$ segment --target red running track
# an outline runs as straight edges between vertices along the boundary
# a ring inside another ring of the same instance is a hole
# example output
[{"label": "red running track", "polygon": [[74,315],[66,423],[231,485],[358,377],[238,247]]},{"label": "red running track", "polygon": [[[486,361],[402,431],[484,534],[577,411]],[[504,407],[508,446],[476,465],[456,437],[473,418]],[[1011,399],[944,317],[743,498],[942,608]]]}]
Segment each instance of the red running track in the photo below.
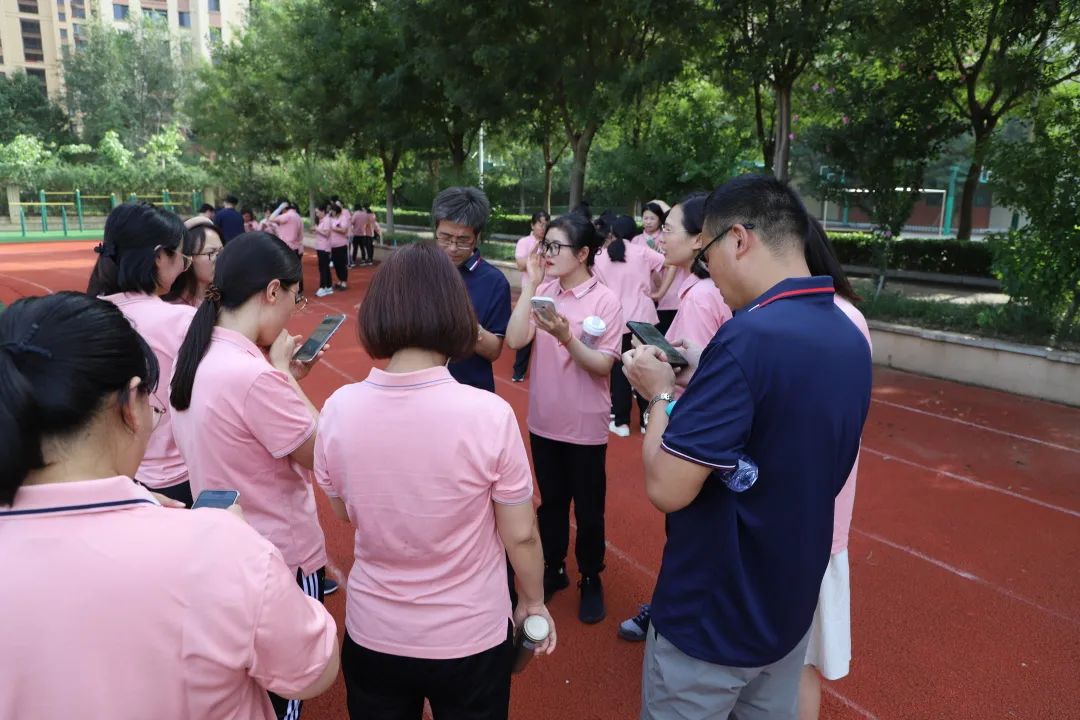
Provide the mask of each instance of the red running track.
[{"label": "red running track", "polygon": [[[866,430],[850,547],[854,655],[851,676],[826,687],[823,717],[901,719],[1080,718],[1080,496],[1080,410],[877,367],[873,402]],[[640,435],[612,439],[609,449],[607,620],[593,627],[577,622],[574,591],[559,593],[550,605],[560,631],[559,650],[515,680],[511,716],[518,719],[621,720],[638,717],[642,647],[617,640],[615,626],[649,596],[658,569],[663,538],[662,517],[644,498],[640,465]],[[61,289],[84,289],[93,258],[92,243],[67,243],[0,246],[0,301]],[[363,268],[352,272],[350,290],[314,302],[290,326],[295,333],[308,333],[325,313],[345,312],[351,317],[327,358],[304,383],[316,405],[340,385],[364,378],[372,364],[356,340],[355,309],[374,271]],[[351,564],[352,529],[336,520],[317,492],[334,573],[343,579]],[[496,365],[498,391],[524,419],[528,386],[509,383],[513,353],[506,351]],[[341,680],[327,694],[305,704],[306,719],[346,719]],[[326,602],[342,627],[345,600],[343,591]],[[312,253],[304,263],[309,288],[316,285]]]}]

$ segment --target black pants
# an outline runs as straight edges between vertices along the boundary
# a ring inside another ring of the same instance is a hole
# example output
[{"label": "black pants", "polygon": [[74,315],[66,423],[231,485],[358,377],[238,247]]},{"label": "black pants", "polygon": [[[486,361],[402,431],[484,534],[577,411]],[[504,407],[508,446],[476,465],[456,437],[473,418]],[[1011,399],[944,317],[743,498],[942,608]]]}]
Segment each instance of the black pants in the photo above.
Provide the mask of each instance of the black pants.
[{"label": "black pants", "polygon": [[605,544],[606,458],[607,445],[580,445],[547,439],[529,433],[536,477],[541,496],[541,503],[537,512],[539,530],[546,566],[558,567],[565,561],[569,543],[569,513],[572,500],[577,528],[575,553],[579,569],[583,576],[598,574],[604,567]]},{"label": "black pants", "polygon": [[516,353],[513,369],[513,376],[523,378],[526,374],[531,356],[532,343],[531,342],[520,349]]},{"label": "black pants", "polygon": [[162,488],[150,489],[153,491],[171,499],[177,500],[184,503],[189,509],[193,503],[193,499],[189,482],[185,481],[176,485]]},{"label": "black pants", "polygon": [[348,278],[348,247],[344,245],[331,248],[331,259],[339,282],[347,282]]},{"label": "black pants", "polygon": [[362,242],[362,237],[354,234],[351,238],[350,246],[351,248],[351,261],[354,265],[356,263],[358,254],[360,250]]},{"label": "black pants", "polygon": [[301,250],[294,250],[295,253],[300,261],[301,268],[301,272],[300,279],[298,286],[298,294],[302,295],[304,291],[303,270],[303,256]]},{"label": "black pants", "polygon": [[[324,602],[323,583],[325,576],[325,568],[321,568],[307,577],[303,575],[302,570],[298,569],[296,575],[298,584],[308,596],[316,598],[320,603]],[[290,715],[290,720],[299,720],[303,701],[286,699],[271,692],[268,692],[276,717],[281,720]]]},{"label": "black pants", "polygon": [[319,285],[320,289],[328,288],[332,286],[332,281],[330,268],[331,252],[319,250],[317,252],[319,275]]},{"label": "black pants", "polygon": [[[636,397],[639,413],[640,426],[644,428],[644,413],[647,407],[647,400],[638,395],[632,388],[622,369],[623,367],[621,361],[617,361],[613,364],[610,381],[612,409],[615,425],[629,425],[631,413],[632,399]],[[622,353],[628,352],[632,347],[632,333],[625,333],[622,337]]]},{"label": "black pants", "polygon": [[352,720],[421,720],[425,697],[430,703],[434,720],[507,720],[509,704],[511,668],[514,654],[512,628],[508,623],[507,639],[498,646],[474,655],[455,659],[421,659],[382,653],[357,645],[346,632],[342,646],[342,670],[346,686],[349,715]]},{"label": "black pants", "polygon": [[374,246],[375,238],[372,236],[364,236],[362,239],[362,250],[363,256],[366,262],[370,263],[374,263]]},{"label": "black pants", "polygon": [[677,313],[677,310],[658,310],[659,323],[657,323],[657,327],[662,334],[666,334],[672,323]]}]

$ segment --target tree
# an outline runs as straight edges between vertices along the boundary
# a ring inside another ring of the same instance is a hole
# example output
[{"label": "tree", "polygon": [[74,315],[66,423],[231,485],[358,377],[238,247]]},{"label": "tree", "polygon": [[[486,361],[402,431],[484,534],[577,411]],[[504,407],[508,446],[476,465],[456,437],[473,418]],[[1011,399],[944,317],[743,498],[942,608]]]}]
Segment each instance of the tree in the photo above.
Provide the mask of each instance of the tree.
[{"label": "tree", "polygon": [[71,140],[70,122],[64,110],[49,99],[40,81],[30,77],[23,72],[16,72],[10,77],[0,76],[0,144],[11,142],[17,135],[31,135],[46,142],[65,143]]},{"label": "tree", "polygon": [[1070,0],[935,0],[915,5],[935,20],[926,27],[944,41],[938,69],[943,79],[953,86],[947,100],[956,116],[967,124],[974,140],[973,152],[964,184],[961,199],[958,237],[966,239],[971,237],[973,203],[980,176],[991,147],[992,136],[1002,118],[1028,100],[1080,75],[1080,55],[1077,51],[1077,28],[1080,24],[1080,3]]},{"label": "tree", "polygon": [[996,195],[1010,207],[1024,211],[1028,218],[1028,225],[994,241],[995,271],[1011,298],[1029,305],[1055,323],[1059,339],[1071,335],[1080,313],[1080,197],[1076,190],[1080,185],[1080,97],[1057,93],[1040,102],[1029,122],[1030,132],[1027,138],[996,143],[989,157],[994,169],[992,184]]},{"label": "tree", "polygon": [[[752,89],[755,102],[755,123],[766,167],[779,179],[788,181],[791,143],[793,89],[797,80],[814,60],[830,37],[843,32],[853,5],[847,0],[715,0],[712,4],[714,21],[724,47],[720,52],[710,53],[722,72]],[[764,96],[766,87],[772,92],[772,111]],[[766,116],[772,129],[771,142],[765,132]]]},{"label": "tree", "polygon": [[121,29],[95,21],[86,25],[85,44],[75,52],[68,53],[64,60],[64,73],[68,107],[79,125],[84,143],[97,144],[108,130],[117,130],[128,148],[142,147],[151,136],[176,119],[178,102],[184,90],[185,80],[191,72],[191,50],[177,37],[172,37],[167,27],[150,18],[132,18],[129,28]]},{"label": "tree", "polygon": [[927,163],[957,131],[957,124],[945,110],[940,84],[931,77],[931,66],[924,57],[912,54],[905,58],[888,55],[875,59],[859,54],[857,61],[842,60],[831,69],[837,84],[819,92],[823,95],[820,114],[827,119],[807,131],[805,143],[817,153],[816,166],[819,162],[829,166],[826,173],[813,175],[818,192],[842,202],[851,202],[865,211],[873,220],[879,270],[875,298],[885,286],[891,243],[898,238],[920,194]]}]

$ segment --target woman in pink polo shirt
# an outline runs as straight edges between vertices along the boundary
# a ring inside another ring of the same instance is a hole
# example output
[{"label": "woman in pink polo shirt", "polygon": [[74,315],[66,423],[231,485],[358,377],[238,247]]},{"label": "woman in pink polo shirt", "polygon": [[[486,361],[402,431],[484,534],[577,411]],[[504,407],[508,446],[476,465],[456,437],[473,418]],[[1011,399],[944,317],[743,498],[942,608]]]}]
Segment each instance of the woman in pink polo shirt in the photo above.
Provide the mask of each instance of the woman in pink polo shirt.
[{"label": "woman in pink polo shirt", "polygon": [[[698,256],[707,239],[701,237],[704,220],[704,206],[707,193],[691,194],[671,208],[662,227],[662,245],[665,252],[665,260],[669,267],[677,267],[687,276],[678,290],[679,310],[666,334],[666,340],[677,346],[685,344],[701,348],[709,343],[722,324],[733,316],[721,293],[709,277],[707,270],[697,263]],[[622,622],[618,630],[618,637],[633,642],[644,641],[651,621],[651,605],[645,604],[640,606],[638,614]],[[683,387],[676,388],[676,395],[681,395]]]},{"label": "woman in pink polo shirt", "polygon": [[[185,334],[195,311],[191,306],[170,304],[162,299],[174,285],[178,277],[190,268],[193,259],[182,251],[187,241],[187,230],[178,215],[148,204],[124,203],[113,209],[106,220],[103,242],[97,248],[99,255],[88,286],[88,294],[110,301],[120,309],[153,350],[165,377],[171,372]],[[145,485],[166,496],[190,505],[192,497],[188,481],[188,468],[174,440],[170,412],[156,427],[136,476]],[[163,407],[168,408],[168,392],[162,387],[154,399]]]},{"label": "woman in pink polo shirt", "polygon": [[[547,225],[551,221],[548,213],[544,211],[538,211],[532,215],[530,224],[531,232],[517,241],[515,248],[515,259],[518,270],[523,274],[526,270],[527,261],[529,256],[534,253],[537,245],[544,237]],[[517,351],[513,368],[512,382],[523,382],[526,375],[530,358],[531,343]]]},{"label": "woman in pink polo shirt", "polygon": [[[658,328],[665,333],[672,322],[678,307],[677,290],[688,273],[670,265],[664,276],[655,282],[658,316]],[[662,251],[662,226],[668,213],[667,204],[655,199],[645,205],[642,214],[643,232],[633,238],[632,243]]]},{"label": "woman in pink polo shirt", "polygon": [[[798,720],[817,720],[820,714],[821,678],[837,680],[848,675],[851,658],[850,605],[850,585],[848,551],[848,541],[854,501],[859,460],[857,456],[848,478],[834,502],[834,518],[833,541],[829,563],[822,581],[818,603],[812,622],[804,667],[800,682]],[[854,304],[861,300],[852,287],[820,223],[810,217],[810,232],[806,242],[806,259],[811,275],[828,275],[832,277],[835,291],[834,302],[871,344],[871,339],[866,319]]]},{"label": "woman in pink polo shirt", "polygon": [[319,281],[319,288],[315,293],[316,297],[323,297],[333,294],[332,277],[330,265],[331,261],[331,227],[333,219],[327,210],[327,205],[325,204],[316,209],[315,214],[316,226],[313,231],[315,235],[315,247],[318,259]]},{"label": "woman in pink polo shirt", "polygon": [[[606,616],[600,574],[604,566],[604,515],[606,492],[606,456],[610,403],[609,375],[620,351],[624,316],[617,296],[590,272],[603,239],[585,216],[574,213],[556,218],[549,226],[536,254],[530,255],[520,297],[511,317],[506,339],[511,348],[518,349],[533,341],[528,422],[534,465],[541,496],[538,518],[545,559],[545,597],[569,586],[565,563],[568,547],[570,503],[574,503],[577,532],[575,554],[581,575],[579,620],[596,624]],[[602,336],[583,336],[583,322],[591,316],[605,323]],[[556,312],[531,310],[531,297],[543,295],[554,300]]]},{"label": "woman in pink polo shirt", "polygon": [[364,247],[364,234],[367,230],[368,220],[368,214],[361,203],[356,203],[350,218],[351,248],[349,267],[364,266],[369,264],[366,260],[366,251]]},{"label": "woman in pink polo shirt", "polygon": [[197,308],[203,301],[206,290],[212,281],[217,256],[223,248],[220,229],[207,218],[197,215],[183,222],[188,231],[184,247],[184,254],[192,258],[191,266],[175,280],[169,292],[163,298],[166,302],[184,304]]},{"label": "woman in pink polo shirt", "polygon": [[[629,242],[637,228],[633,219],[625,215],[616,217],[609,228],[607,242],[603,250],[597,254],[594,274],[614,292],[621,302],[624,321],[633,321],[656,325],[658,319],[652,287],[659,281],[664,265],[664,256],[644,245]],[[632,400],[635,395],[622,371],[621,362],[617,359],[611,373],[611,412],[614,417],[609,425],[609,431],[621,437],[629,437]],[[632,335],[624,325],[622,337],[622,353],[631,350]],[[645,432],[644,415],[647,402],[637,395],[641,432]]]},{"label": "woman in pink polo shirt", "polygon": [[167,414],[153,395],[159,374],[156,356],[115,305],[77,292],[20,300],[0,314],[0,556],[0,567],[13,578],[34,578],[32,593],[23,582],[0,582],[0,648],[0,716],[7,718],[76,718],[102,720],[118,718],[268,720],[275,717],[267,690],[310,699],[333,683],[338,667],[335,624],[326,609],[300,591],[278,551],[231,511],[164,509],[149,491],[132,480],[153,433],[154,423]]},{"label": "woman in pink polo shirt", "polygon": [[[193,494],[212,489],[239,490],[248,522],[279,549],[297,581],[309,595],[322,601],[322,570],[326,563],[325,539],[318,521],[311,483],[297,468],[312,469],[318,414],[297,382],[308,374],[311,365],[292,361],[297,341],[284,327],[305,299],[298,295],[299,261],[282,241],[264,233],[247,233],[230,240],[218,258],[213,284],[191,323],[176,363],[171,389],[176,441],[188,464]],[[280,713],[298,718],[298,704],[286,709],[283,701],[275,700]]]},{"label": "woman in pink polo shirt", "polygon": [[[316,450],[316,475],[338,517],[355,525],[355,558],[348,584],[343,664],[351,718],[420,718],[426,697],[436,717],[506,718],[508,709],[513,649],[511,615],[518,625],[529,615],[543,616],[553,632],[540,651],[551,652],[555,647],[554,625],[543,601],[543,561],[532,502],[533,488],[527,457],[513,409],[500,397],[456,382],[445,367],[448,360],[473,353],[477,321],[462,278],[443,252],[429,245],[411,245],[394,253],[376,273],[359,314],[360,338],[372,358],[389,360],[385,370],[372,369],[366,381],[343,386],[325,402]],[[520,601],[513,609],[507,595],[504,552],[515,570]]]},{"label": "woman in pink polo shirt", "polygon": [[[299,213],[299,207],[287,200],[283,199],[275,210],[269,215],[268,222],[276,229],[269,234],[279,236],[301,261],[304,254],[304,227],[303,220]],[[301,262],[301,278],[298,285],[299,294],[304,295],[304,287]]]},{"label": "woman in pink polo shirt", "polygon": [[349,234],[351,227],[351,212],[335,199],[327,203],[326,212],[331,219],[330,226],[330,243],[331,263],[339,281],[334,285],[335,289],[343,291],[347,289],[349,254],[348,256]]}]

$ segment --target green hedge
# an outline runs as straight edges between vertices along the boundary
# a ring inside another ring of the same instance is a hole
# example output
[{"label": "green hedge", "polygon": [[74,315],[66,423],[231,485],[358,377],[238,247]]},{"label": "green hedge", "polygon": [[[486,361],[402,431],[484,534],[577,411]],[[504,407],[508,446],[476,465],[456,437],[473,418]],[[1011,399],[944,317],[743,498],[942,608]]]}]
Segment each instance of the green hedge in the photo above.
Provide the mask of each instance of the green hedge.
[{"label": "green hedge", "polygon": [[[488,233],[507,234],[521,236],[528,234],[531,230],[530,225],[531,215],[507,214],[496,212],[489,221],[486,229]],[[406,209],[395,209],[394,214],[396,223],[427,228],[431,226],[431,217],[429,212],[425,211]],[[380,222],[385,222],[385,208],[372,208],[380,217]]]},{"label": "green hedge", "polygon": [[[962,241],[954,238],[928,239],[909,238],[892,243],[889,265],[893,269],[991,278],[993,257],[990,244],[986,242]],[[876,266],[872,234],[836,232],[828,234],[841,262],[849,265]]]}]

